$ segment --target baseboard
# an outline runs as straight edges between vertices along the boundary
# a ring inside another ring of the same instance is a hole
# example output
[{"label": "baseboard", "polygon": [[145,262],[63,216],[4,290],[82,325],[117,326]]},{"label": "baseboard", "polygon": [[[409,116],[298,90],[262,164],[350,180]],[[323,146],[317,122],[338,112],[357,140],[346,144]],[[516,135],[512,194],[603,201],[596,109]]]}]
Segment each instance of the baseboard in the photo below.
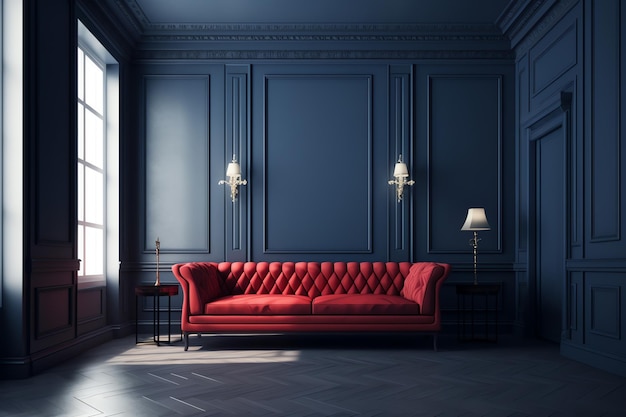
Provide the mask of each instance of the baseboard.
[{"label": "baseboard", "polygon": [[127,336],[135,329],[129,325],[127,326],[106,326],[95,331],[84,334],[70,341],[59,344],[27,356],[22,357],[0,358],[0,379],[21,379],[30,377],[61,363],[74,358],[78,355],[86,351],[116,338]]},{"label": "baseboard", "polygon": [[581,362],[596,368],[621,376],[626,377],[626,358],[602,352],[595,351],[580,345],[577,345],[562,341],[560,347],[560,351],[563,356],[576,361]]}]

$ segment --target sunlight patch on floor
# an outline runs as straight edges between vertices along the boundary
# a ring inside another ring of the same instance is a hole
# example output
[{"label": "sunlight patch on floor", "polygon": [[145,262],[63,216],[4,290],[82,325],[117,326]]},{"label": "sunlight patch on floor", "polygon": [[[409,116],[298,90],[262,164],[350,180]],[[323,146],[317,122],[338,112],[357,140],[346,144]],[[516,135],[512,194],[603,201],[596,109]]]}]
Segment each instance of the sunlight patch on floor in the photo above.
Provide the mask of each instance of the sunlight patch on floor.
[{"label": "sunlight patch on floor", "polygon": [[127,350],[109,359],[106,363],[117,365],[155,365],[208,364],[249,363],[270,363],[293,362],[298,361],[300,357],[300,350],[222,350],[218,351],[206,350],[199,346],[195,351],[192,346],[188,351],[184,351],[180,346],[137,346]]}]

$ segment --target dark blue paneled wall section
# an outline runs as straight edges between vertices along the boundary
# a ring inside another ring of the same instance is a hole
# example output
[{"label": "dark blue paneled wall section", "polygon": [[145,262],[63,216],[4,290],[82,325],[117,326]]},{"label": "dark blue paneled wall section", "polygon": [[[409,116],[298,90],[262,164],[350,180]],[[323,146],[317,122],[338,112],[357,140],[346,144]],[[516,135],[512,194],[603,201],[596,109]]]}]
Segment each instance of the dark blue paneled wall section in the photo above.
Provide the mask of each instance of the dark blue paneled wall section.
[{"label": "dark blue paneled wall section", "polygon": [[526,328],[559,343],[565,355],[611,371],[626,374],[626,224],[626,172],[623,168],[626,160],[626,149],[623,145],[626,91],[620,88],[626,54],[626,7],[622,1],[557,1],[542,19],[548,24],[538,26],[529,31],[525,40],[514,46],[517,54],[518,182],[517,258],[518,262],[517,292],[522,321],[529,324]]},{"label": "dark blue paneled wall section", "polygon": [[341,253],[372,253],[372,139],[372,77],[368,75],[314,75],[298,76],[265,75],[264,125],[263,161],[263,190],[264,212],[260,232],[265,235],[261,247],[254,247],[254,255],[296,253],[300,255],[312,252]]},{"label": "dark blue paneled wall section", "polygon": [[[138,167],[140,199],[146,213],[143,226],[144,252],[133,255],[145,262],[145,276],[149,277],[154,255],[150,246],[157,235],[161,241],[163,266],[186,260],[239,261],[411,261],[432,260],[451,263],[456,268],[444,292],[443,308],[452,322],[456,304],[453,283],[472,281],[472,256],[468,233],[460,230],[469,206],[486,207],[492,230],[481,235],[481,281],[503,283],[501,320],[509,328],[514,319],[514,204],[515,200],[513,123],[511,110],[514,101],[513,64],[466,61],[430,64],[426,62],[391,66],[383,63],[255,63],[247,65],[200,64],[193,62],[145,64],[138,68],[137,77],[143,89],[138,124],[145,160]],[[237,201],[231,202],[229,188],[217,184],[234,153],[249,184],[240,187]],[[393,186],[388,184],[399,154],[407,164],[415,185],[406,188],[404,199],[398,203]]]},{"label": "dark blue paneled wall section", "polygon": [[[151,197],[146,202],[145,217],[146,221],[145,248],[153,248],[157,238],[163,241],[162,250],[174,249],[187,252],[209,253],[209,233],[210,229],[208,212],[209,200],[208,196],[209,188],[209,76],[203,75],[161,76],[153,75],[144,77],[145,126],[146,196]],[[176,216],[172,216],[172,210],[176,211]]]},{"label": "dark blue paneled wall section", "polygon": [[253,67],[252,104],[253,113],[251,145],[254,180],[251,186],[251,237],[249,258],[255,260],[387,260],[387,177],[391,175],[387,164],[388,146],[387,67],[383,65],[259,65]]},{"label": "dark blue paneled wall section", "polygon": [[[510,120],[503,116],[502,106],[511,102],[512,67],[492,65],[409,66],[399,90],[391,87],[390,67],[379,64],[343,65],[256,65],[252,66],[250,118],[241,103],[240,87],[229,90],[206,74],[188,73],[199,67],[179,65],[142,66],[144,125],[145,167],[145,250],[158,235],[166,251],[206,254],[195,258],[224,260],[223,248],[232,235],[228,228],[243,222],[249,233],[238,236],[240,248],[248,253],[241,260],[386,260],[399,246],[387,237],[409,235],[404,260],[426,259],[436,255],[441,261],[468,263],[467,235],[459,230],[468,207],[485,206],[494,229],[485,237],[485,253],[502,256],[503,229],[510,230],[512,222],[503,222],[502,211],[512,206],[514,195],[510,177],[502,175],[511,172],[512,148],[503,142],[511,133]],[[239,199],[233,204],[228,198],[213,198],[229,193],[215,181],[222,176],[214,167],[225,167],[231,152],[209,152],[217,142],[226,150],[235,150],[249,184],[241,187]],[[396,159],[403,152],[416,185],[406,189],[405,198],[399,203],[389,183]],[[225,117],[234,124],[229,137],[210,132],[211,109],[224,108],[225,97],[209,98],[209,91],[231,91]],[[210,207],[222,212],[227,226],[213,240],[208,237],[213,227],[220,228],[210,220]],[[391,221],[399,207],[409,214],[400,221]],[[250,135],[240,134],[243,122],[248,120]],[[416,93],[410,90],[414,76],[418,78]],[[172,207],[177,207],[178,216],[168,215]],[[410,118],[405,124],[396,122],[398,117]],[[224,70],[222,66],[210,65],[214,71]],[[401,105],[389,98],[399,96]],[[396,138],[389,135],[400,130]],[[507,253],[509,263],[513,252]]]},{"label": "dark blue paneled wall section", "polygon": [[135,75],[139,117],[135,121],[139,142],[139,156],[141,163],[129,168],[131,177],[137,179],[136,183],[128,185],[137,192],[140,214],[131,226],[141,237],[139,246],[130,249],[129,257],[153,266],[154,262],[155,239],[160,238],[162,267],[166,270],[174,262],[199,259],[224,259],[224,191],[218,182],[225,175],[224,104],[224,76],[223,67],[204,65],[160,65],[139,66]]}]

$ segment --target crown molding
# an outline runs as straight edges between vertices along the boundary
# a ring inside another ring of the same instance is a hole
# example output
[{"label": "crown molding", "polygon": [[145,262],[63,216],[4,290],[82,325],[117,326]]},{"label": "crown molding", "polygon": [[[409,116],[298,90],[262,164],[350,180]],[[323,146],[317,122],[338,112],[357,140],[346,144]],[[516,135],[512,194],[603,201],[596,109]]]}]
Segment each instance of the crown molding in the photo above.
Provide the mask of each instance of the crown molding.
[{"label": "crown molding", "polygon": [[439,23],[391,24],[316,24],[236,23],[227,24],[215,23],[204,24],[176,23],[170,24],[152,23],[135,0],[120,0],[98,1],[79,0],[117,24],[117,31],[128,36],[127,42],[133,46],[133,56],[142,59],[187,59],[193,57],[212,59],[319,59],[323,57],[331,59],[375,59],[386,58],[390,59],[438,57],[446,58],[511,59],[509,39],[496,24]]},{"label": "crown molding", "polygon": [[101,7],[94,7],[86,0],[77,0],[76,15],[86,27],[102,42],[106,43],[106,48],[118,61],[131,57],[134,47],[132,40],[135,38],[125,28],[115,24],[111,17],[112,13],[106,9]]},{"label": "crown molding", "polygon": [[387,51],[383,50],[137,50],[134,58],[139,61],[166,60],[317,60],[321,59],[328,60],[376,60],[380,59],[393,60],[437,59],[446,60],[459,59],[510,60],[514,58],[511,50],[413,50],[407,51],[391,50]]},{"label": "crown molding", "polygon": [[512,1],[503,12],[496,22],[504,35],[511,40],[511,47],[516,51],[518,55],[529,49],[538,39],[542,38],[551,27],[571,10],[571,9],[582,0],[522,0],[518,1]]},{"label": "crown molding", "polygon": [[339,26],[331,28],[296,27],[292,26],[278,28],[274,26],[257,25],[253,28],[245,24],[239,31],[233,24],[226,27],[214,24],[213,29],[195,29],[187,33],[174,30],[170,33],[157,30],[147,35],[142,36],[142,43],[159,42],[275,42],[290,41],[313,42],[383,42],[443,42],[447,41],[464,42],[482,41],[497,42],[508,41],[503,35],[494,31],[477,30],[471,31],[464,27],[462,31],[452,32],[449,25],[439,26],[430,30],[420,26],[415,26],[412,30],[404,27],[396,30],[389,26],[381,27],[351,27]]},{"label": "crown molding", "polygon": [[245,23],[223,24],[212,23],[202,24],[192,24],[179,23],[175,24],[144,24],[141,32],[146,34],[155,33],[202,33],[206,32],[225,33],[289,33],[293,34],[312,33],[389,33],[393,34],[402,33],[409,34],[416,33],[427,34],[431,33],[438,34],[485,34],[502,36],[499,28],[494,24],[457,24],[443,23],[435,24],[431,23],[417,24],[301,24]]}]

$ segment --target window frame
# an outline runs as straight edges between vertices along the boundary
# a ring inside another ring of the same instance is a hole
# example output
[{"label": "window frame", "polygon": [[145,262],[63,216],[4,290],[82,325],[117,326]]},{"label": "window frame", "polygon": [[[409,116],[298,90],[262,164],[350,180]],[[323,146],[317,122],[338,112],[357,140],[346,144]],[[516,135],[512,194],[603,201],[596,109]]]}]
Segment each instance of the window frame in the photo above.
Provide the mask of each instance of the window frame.
[{"label": "window frame", "polygon": [[[80,267],[77,275],[79,283],[102,283],[106,282],[106,263],[107,255],[106,246],[107,215],[106,211],[107,203],[106,179],[108,167],[107,160],[107,87],[107,67],[92,50],[79,39],[77,49],[77,56],[82,52],[83,60],[77,59],[77,70],[80,74],[77,78],[77,84],[82,81],[82,99],[80,96],[81,86],[77,85],[77,113],[83,113],[77,115],[77,131],[77,147],[81,148],[79,144],[82,136],[83,147],[83,155],[77,154],[77,187],[82,187],[82,191],[77,188],[77,213],[82,213],[82,219],[77,216],[77,246],[79,258],[81,258]],[[99,152],[102,161],[100,166],[87,159],[87,133],[89,129],[87,125],[88,114],[96,116],[101,122],[101,129],[102,147]],[[87,59],[94,63],[102,73],[102,94],[101,111],[92,106],[87,97]],[[101,182],[101,212],[101,224],[89,218],[91,210],[87,210],[89,197],[87,191],[87,175],[90,171],[99,175]],[[93,257],[87,255],[87,230],[100,230],[101,236],[100,242],[101,257],[94,262],[99,264],[98,273],[89,273]],[[82,68],[79,67],[82,62]]]}]

